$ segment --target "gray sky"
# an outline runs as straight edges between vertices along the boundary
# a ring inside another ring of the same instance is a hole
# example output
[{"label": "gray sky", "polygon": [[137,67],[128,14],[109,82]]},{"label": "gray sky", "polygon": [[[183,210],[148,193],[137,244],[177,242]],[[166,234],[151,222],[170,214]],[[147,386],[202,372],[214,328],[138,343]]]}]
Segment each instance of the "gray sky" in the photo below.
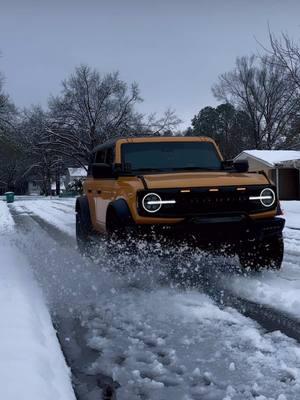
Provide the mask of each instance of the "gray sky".
[{"label": "gray sky", "polygon": [[287,32],[296,39],[300,39],[300,0],[197,0],[149,0],[113,0],[109,1],[95,0],[18,0],[0,0],[0,69],[6,76],[6,90],[19,108],[38,103],[45,106],[49,95],[59,93],[61,81],[70,74],[77,65],[86,63],[104,73],[119,70],[122,78],[129,83],[135,80],[139,84],[144,102],[139,108],[143,112],[162,112],[171,106],[184,121],[182,127],[189,125],[191,117],[204,106],[217,104],[211,93],[211,87],[221,73],[233,68],[236,56],[246,55],[256,51],[259,47],[255,39],[267,44],[268,22],[274,33]]}]

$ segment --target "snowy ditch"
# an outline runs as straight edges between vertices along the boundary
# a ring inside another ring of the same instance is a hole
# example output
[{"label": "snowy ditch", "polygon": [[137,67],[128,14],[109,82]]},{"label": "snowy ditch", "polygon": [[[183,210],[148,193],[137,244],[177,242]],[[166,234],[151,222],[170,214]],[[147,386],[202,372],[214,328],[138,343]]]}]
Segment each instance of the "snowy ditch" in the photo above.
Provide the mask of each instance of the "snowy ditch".
[{"label": "snowy ditch", "polygon": [[[118,399],[227,399],[269,399],[280,400],[297,399],[300,391],[300,351],[298,343],[279,332],[266,332],[255,322],[229,307],[219,307],[207,294],[169,282],[162,270],[168,268],[169,262],[159,257],[159,248],[141,260],[129,254],[123,261],[129,268],[122,274],[112,272],[107,266],[111,261],[105,255],[105,249],[100,249],[96,262],[81,258],[74,247],[73,239],[62,244],[59,232],[70,234],[73,215],[68,214],[69,203],[60,206],[59,201],[43,203],[41,199],[35,201],[42,203],[35,206],[25,201],[15,203],[16,220],[20,230],[13,242],[16,247],[27,258],[34,275],[45,295],[53,318],[60,330],[60,339],[70,364],[75,371],[74,384],[82,399],[99,399],[110,391]],[[214,261],[205,255],[199,255],[202,270],[211,271]],[[177,261],[183,274],[189,269],[183,255],[177,254]],[[257,278],[229,274],[218,278],[251,280]],[[54,229],[51,234],[48,224],[42,225],[43,218],[58,229],[56,239]],[[32,213],[40,217],[34,221]]]}]

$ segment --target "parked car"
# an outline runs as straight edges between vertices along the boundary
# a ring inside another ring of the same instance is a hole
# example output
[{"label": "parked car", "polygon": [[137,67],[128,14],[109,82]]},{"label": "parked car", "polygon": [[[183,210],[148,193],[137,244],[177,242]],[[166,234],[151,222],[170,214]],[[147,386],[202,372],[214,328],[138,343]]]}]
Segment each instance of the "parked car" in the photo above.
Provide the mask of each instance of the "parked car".
[{"label": "parked car", "polygon": [[224,243],[229,244],[231,249],[238,254],[242,266],[253,268],[271,267],[280,268],[283,256],[283,245],[282,232],[284,225],[284,219],[278,216],[279,205],[275,186],[264,173],[248,173],[248,161],[224,161],[216,144],[210,137],[140,137],[115,139],[95,148],[93,154],[93,162],[89,169],[89,174],[83,185],[84,194],[76,200],[76,231],[79,248],[84,249],[94,234],[115,235],[123,240],[129,231],[135,235],[147,232],[153,232],[181,240],[191,238],[192,243],[202,247],[209,243],[219,247]]}]

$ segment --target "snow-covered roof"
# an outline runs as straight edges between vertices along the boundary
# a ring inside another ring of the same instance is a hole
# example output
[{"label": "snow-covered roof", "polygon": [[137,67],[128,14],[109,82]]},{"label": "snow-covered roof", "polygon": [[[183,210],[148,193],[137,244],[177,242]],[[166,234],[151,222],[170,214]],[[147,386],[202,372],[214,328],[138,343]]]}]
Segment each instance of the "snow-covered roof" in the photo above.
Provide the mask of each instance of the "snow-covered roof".
[{"label": "snow-covered roof", "polygon": [[87,172],[85,168],[68,168],[69,173],[70,177],[85,177],[87,176]]},{"label": "snow-covered roof", "polygon": [[300,160],[300,151],[288,150],[245,150],[236,157],[237,160],[237,158],[242,159],[240,158],[245,158],[245,156],[250,156],[263,162],[269,165],[270,166],[274,166],[277,164],[295,160]]}]

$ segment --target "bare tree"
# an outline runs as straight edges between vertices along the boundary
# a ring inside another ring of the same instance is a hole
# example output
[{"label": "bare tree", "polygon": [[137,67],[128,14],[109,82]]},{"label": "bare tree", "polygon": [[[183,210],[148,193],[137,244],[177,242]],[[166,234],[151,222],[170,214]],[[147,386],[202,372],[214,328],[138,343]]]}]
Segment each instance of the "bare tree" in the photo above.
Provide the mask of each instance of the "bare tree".
[{"label": "bare tree", "polygon": [[0,140],[2,135],[4,135],[9,131],[15,128],[15,121],[17,113],[17,111],[14,105],[10,100],[8,95],[4,92],[4,78],[0,71]]},{"label": "bare tree", "polygon": [[300,90],[300,48],[298,44],[294,41],[286,34],[282,34],[281,37],[277,38],[269,31],[269,37],[271,48],[271,50],[264,48],[269,53],[272,55],[272,60],[275,64],[281,68],[286,71],[295,84],[298,90]]},{"label": "bare tree", "polygon": [[171,109],[167,109],[161,117],[154,113],[147,116],[144,116],[141,122],[140,134],[147,134],[151,135],[158,136],[172,135],[178,126],[182,121],[177,115],[175,111]]},{"label": "bare tree", "polygon": [[63,160],[61,155],[56,153],[48,144],[47,138],[48,136],[48,114],[42,110],[38,105],[37,107],[33,107],[29,110],[24,110],[22,121],[19,127],[19,136],[20,144],[23,150],[24,164],[25,162],[26,167],[23,172],[23,177],[27,177],[32,176],[37,177],[42,184],[42,188],[45,195],[49,195],[51,192],[51,181],[56,180],[57,176],[63,170]]},{"label": "bare tree", "polygon": [[8,95],[4,91],[4,78],[0,71],[0,187],[2,187],[2,191],[10,190],[14,188],[19,163],[17,159],[18,154],[18,150],[12,136],[15,132],[15,128],[17,123],[17,111],[14,105],[10,100]]},{"label": "bare tree", "polygon": [[141,118],[140,114],[134,111],[134,106],[137,102],[141,101],[137,84],[133,83],[129,89],[126,83],[120,80],[118,73],[109,74],[102,76],[96,71],[83,64],[75,70],[71,77],[63,82],[62,92],[60,96],[52,97],[49,103],[50,113],[49,144],[63,155],[71,157],[83,166],[87,163],[90,153],[94,146],[112,137],[126,134]]},{"label": "bare tree", "polygon": [[0,161],[1,159],[0,168],[0,186],[1,192],[5,192],[9,190],[14,190],[18,173],[18,153],[15,148],[11,143],[2,140],[0,148]]},{"label": "bare tree", "polygon": [[51,182],[55,177],[59,188],[59,176],[66,165],[75,163],[86,168],[89,162],[92,149],[98,144],[116,136],[159,135],[172,134],[174,129],[181,122],[173,110],[167,110],[160,118],[153,113],[147,117],[136,111],[135,107],[138,102],[142,101],[137,84],[133,83],[130,87],[120,79],[118,73],[108,74],[102,76],[96,71],[85,65],[76,68],[74,73],[62,83],[62,90],[60,95],[49,99],[49,111],[45,112],[41,107],[33,107],[19,114],[19,120],[16,119],[17,111],[3,90],[3,77],[0,75],[0,138],[12,154],[12,149],[18,160],[4,158],[5,151],[0,152],[1,159],[0,166],[0,185],[4,188],[15,186],[17,181],[34,176],[42,183],[44,193],[49,195],[51,188]]},{"label": "bare tree", "polygon": [[63,82],[62,92],[60,96],[51,98],[49,105],[50,111],[49,115],[48,136],[48,145],[58,153],[84,167],[88,164],[91,152],[96,145],[114,137],[127,136],[134,136],[144,134],[162,135],[173,130],[180,122],[173,110],[167,110],[162,117],[157,117],[155,113],[147,117],[135,110],[136,104],[142,101],[136,82],[130,86],[120,79],[118,73],[108,74],[101,76],[98,71],[92,69],[86,65],[82,65],[75,70],[71,77]]},{"label": "bare tree", "polygon": [[246,112],[249,116],[251,123],[251,127],[252,141],[255,148],[264,148],[271,149],[284,147],[288,138],[291,119],[299,109],[299,100],[294,82],[289,77],[285,69],[267,56],[261,58],[253,57],[247,57],[237,58],[236,67],[233,71],[221,75],[218,82],[213,88],[213,92],[216,98],[220,100],[232,103],[236,108]]}]

